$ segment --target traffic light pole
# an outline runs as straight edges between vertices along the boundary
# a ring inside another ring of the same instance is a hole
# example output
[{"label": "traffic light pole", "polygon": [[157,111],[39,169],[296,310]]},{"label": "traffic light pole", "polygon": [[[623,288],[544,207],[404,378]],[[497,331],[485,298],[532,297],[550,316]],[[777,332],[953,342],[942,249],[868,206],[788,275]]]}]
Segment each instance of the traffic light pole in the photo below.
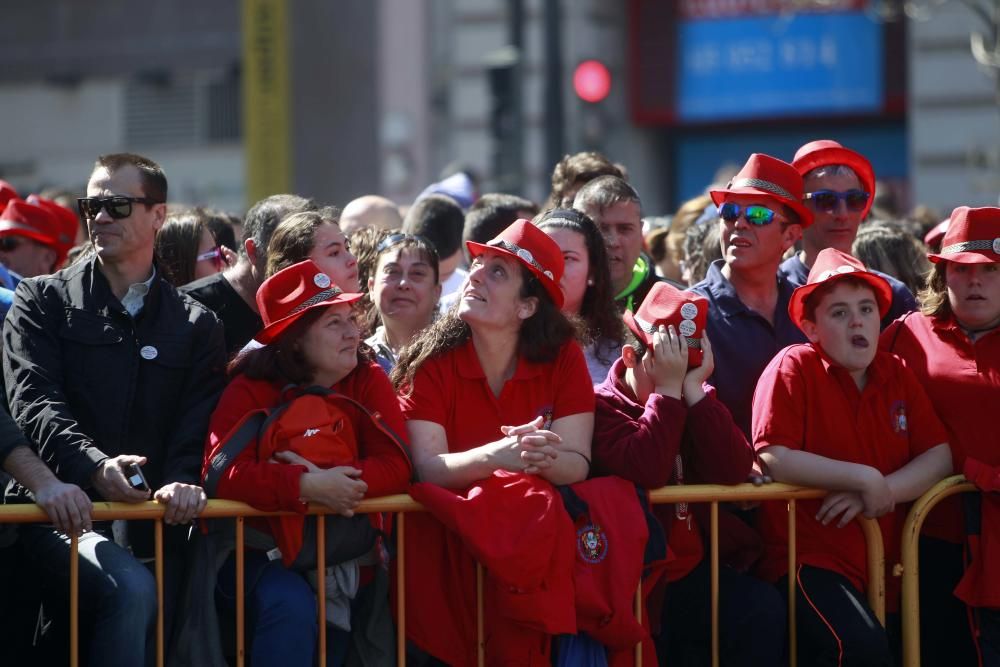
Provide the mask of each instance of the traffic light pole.
[{"label": "traffic light pole", "polygon": [[564,151],[564,118],[562,42],[559,9],[559,0],[544,0],[544,82],[545,86],[544,90],[545,168],[550,170],[562,159]]}]

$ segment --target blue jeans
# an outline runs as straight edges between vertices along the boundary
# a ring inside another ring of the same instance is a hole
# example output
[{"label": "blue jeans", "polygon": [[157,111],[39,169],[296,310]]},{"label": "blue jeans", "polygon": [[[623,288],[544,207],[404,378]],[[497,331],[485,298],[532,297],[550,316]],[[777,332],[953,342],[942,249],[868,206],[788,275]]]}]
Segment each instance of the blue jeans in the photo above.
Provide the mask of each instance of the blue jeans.
[{"label": "blue jeans", "polygon": [[[315,593],[306,579],[300,574],[284,567],[280,560],[270,561],[259,551],[247,550],[245,556],[244,585],[248,636],[251,640],[250,654],[253,667],[286,666],[310,666],[315,664],[315,650],[318,643],[317,626],[317,602]],[[235,553],[230,555],[218,574],[216,601],[221,613],[235,614]],[[327,666],[343,664],[349,644],[349,633],[339,630],[329,630],[327,638]]]},{"label": "blue jeans", "polygon": [[[105,667],[151,665],[155,662],[155,624],[157,608],[155,579],[148,569],[128,552],[98,533],[88,532],[79,538],[79,608],[81,628],[89,628],[91,636],[89,644],[80,648],[91,667]],[[63,611],[68,610],[70,539],[47,526],[23,526],[20,533],[22,549],[32,568],[37,570],[44,603]]]}]

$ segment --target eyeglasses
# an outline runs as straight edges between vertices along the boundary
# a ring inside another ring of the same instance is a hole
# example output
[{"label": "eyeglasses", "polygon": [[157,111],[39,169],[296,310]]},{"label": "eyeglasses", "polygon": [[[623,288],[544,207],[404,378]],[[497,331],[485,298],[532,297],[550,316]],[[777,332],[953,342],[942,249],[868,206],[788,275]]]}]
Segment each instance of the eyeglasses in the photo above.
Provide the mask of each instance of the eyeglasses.
[{"label": "eyeglasses", "polygon": [[863,211],[871,194],[858,189],[852,189],[842,192],[827,190],[820,190],[804,194],[804,199],[811,201],[816,209],[826,212],[832,212],[838,207],[838,201],[843,201],[847,209],[854,212]]},{"label": "eyeglasses", "polygon": [[726,202],[719,207],[718,211],[721,218],[726,222],[731,224],[737,221],[741,214],[749,224],[756,226],[764,226],[769,224],[773,221],[775,213],[773,210],[765,206],[756,204],[743,207],[737,204],[730,202]]},{"label": "eyeglasses", "polygon": [[217,245],[216,247],[204,253],[197,255],[196,261],[202,261],[211,260],[215,266],[215,268],[221,271],[223,269],[227,266],[226,260],[221,248]]},{"label": "eyeglasses", "polygon": [[132,203],[141,203],[146,205],[165,203],[151,198],[145,197],[113,196],[109,197],[90,197],[77,199],[79,211],[82,217],[88,220],[96,219],[102,209],[106,210],[113,219],[122,219],[132,215]]}]

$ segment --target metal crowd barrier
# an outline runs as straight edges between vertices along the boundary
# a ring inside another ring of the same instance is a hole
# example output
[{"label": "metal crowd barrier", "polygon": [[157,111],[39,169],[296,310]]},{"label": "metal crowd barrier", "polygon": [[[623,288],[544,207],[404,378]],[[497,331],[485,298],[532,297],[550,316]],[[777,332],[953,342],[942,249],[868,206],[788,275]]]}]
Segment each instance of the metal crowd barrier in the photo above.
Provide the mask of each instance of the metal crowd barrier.
[{"label": "metal crowd barrier", "polygon": [[930,511],[939,503],[948,497],[967,492],[978,492],[977,488],[960,474],[942,480],[913,503],[903,527],[901,543],[901,573],[902,596],[901,613],[903,648],[903,663],[909,667],[920,667],[919,572],[919,539],[923,523]]},{"label": "metal crowd barrier", "polygon": [[[690,485],[666,487],[649,492],[652,503],[710,503],[710,577],[712,644],[711,665],[719,666],[719,634],[718,611],[719,580],[718,507],[720,502],[787,501],[789,513],[789,573],[796,571],[795,526],[796,500],[823,498],[828,491],[781,484],[771,484],[759,487],[744,484],[734,486],[712,485]],[[155,573],[158,604],[156,631],[156,665],[160,667],[164,664],[163,585],[163,508],[154,502],[136,504],[95,502],[93,514],[94,521],[118,519],[155,521]],[[405,665],[405,557],[406,514],[425,509],[406,494],[364,500],[355,511],[362,513],[394,512],[397,541],[396,567],[398,576],[396,645],[398,665]],[[236,658],[238,667],[245,665],[244,600],[244,549],[244,518],[280,514],[259,511],[241,502],[212,499],[199,517],[208,519],[235,518],[236,547]],[[885,623],[884,550],[878,522],[858,517],[866,538],[869,576],[868,601],[880,622]],[[77,540],[71,539],[70,580],[70,665],[75,667],[79,664],[78,573]],[[0,505],[0,523],[32,523],[49,521],[44,512],[35,505]],[[485,638],[483,603],[483,568],[477,564],[477,630],[478,664],[485,665]],[[790,665],[796,665],[795,576],[788,576],[788,585]],[[317,590],[325,590],[324,521],[317,523]],[[323,595],[317,595],[318,628],[326,628],[326,610]],[[326,635],[319,631],[318,662],[321,667],[326,664]],[[635,598],[635,616],[641,621],[642,589],[641,584]],[[641,645],[636,645],[635,665],[642,665]],[[326,513],[322,506],[310,506],[308,514]]]}]

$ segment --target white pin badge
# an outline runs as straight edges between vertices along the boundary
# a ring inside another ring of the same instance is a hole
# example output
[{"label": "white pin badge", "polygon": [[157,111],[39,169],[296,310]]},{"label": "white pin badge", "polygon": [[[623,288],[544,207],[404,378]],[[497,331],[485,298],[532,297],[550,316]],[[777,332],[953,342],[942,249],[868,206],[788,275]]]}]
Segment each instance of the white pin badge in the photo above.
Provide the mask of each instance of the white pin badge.
[{"label": "white pin badge", "polygon": [[992,243],[992,251],[997,254],[1000,254],[1000,238],[995,238]]},{"label": "white pin badge", "polygon": [[158,351],[154,346],[145,345],[140,350],[140,354],[142,358],[147,360],[151,360],[155,359],[158,355]]},{"label": "white pin badge", "polygon": [[678,329],[681,335],[686,337],[690,337],[696,332],[697,328],[696,324],[690,319],[685,319],[679,324]]},{"label": "white pin badge", "polygon": [[329,276],[324,273],[316,273],[313,280],[315,285],[321,289],[325,289],[329,287],[331,283]]},{"label": "white pin badge", "polygon": [[692,303],[684,303],[680,309],[680,313],[683,319],[688,320],[693,320],[697,316],[698,310],[696,305]]}]

